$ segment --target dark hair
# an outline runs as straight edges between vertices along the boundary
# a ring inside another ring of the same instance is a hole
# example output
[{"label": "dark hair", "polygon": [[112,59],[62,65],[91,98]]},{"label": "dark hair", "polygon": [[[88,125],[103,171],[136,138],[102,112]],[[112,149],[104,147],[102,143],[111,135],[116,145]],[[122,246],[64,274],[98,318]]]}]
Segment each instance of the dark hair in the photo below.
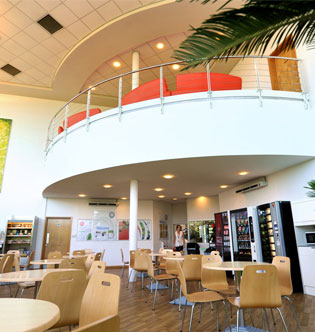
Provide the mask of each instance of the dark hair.
[{"label": "dark hair", "polygon": [[182,226],[178,224],[176,227],[176,231],[177,230],[179,226],[181,232],[182,229]]}]

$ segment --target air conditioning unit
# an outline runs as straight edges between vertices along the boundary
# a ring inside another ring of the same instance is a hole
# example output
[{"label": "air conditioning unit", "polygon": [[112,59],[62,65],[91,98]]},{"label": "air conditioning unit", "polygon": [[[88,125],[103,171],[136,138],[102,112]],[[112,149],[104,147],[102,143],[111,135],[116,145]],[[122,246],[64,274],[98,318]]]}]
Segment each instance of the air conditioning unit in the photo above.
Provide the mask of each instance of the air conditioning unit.
[{"label": "air conditioning unit", "polygon": [[118,205],[117,200],[113,200],[107,199],[109,200],[93,201],[88,203],[90,207],[91,206],[116,206]]},{"label": "air conditioning unit", "polygon": [[262,188],[267,186],[268,184],[265,177],[263,177],[247,184],[243,185],[243,187],[235,191],[235,193],[245,193],[254,190]]}]

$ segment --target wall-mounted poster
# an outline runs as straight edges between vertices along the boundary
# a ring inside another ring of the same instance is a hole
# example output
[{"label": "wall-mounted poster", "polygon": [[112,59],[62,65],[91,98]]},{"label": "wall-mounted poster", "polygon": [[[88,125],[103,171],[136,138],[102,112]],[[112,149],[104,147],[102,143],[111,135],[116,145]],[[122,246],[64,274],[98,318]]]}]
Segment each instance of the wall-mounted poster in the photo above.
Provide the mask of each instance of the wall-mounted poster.
[{"label": "wall-mounted poster", "polygon": [[129,220],[119,220],[119,224],[118,239],[121,240],[129,240]]},{"label": "wall-mounted poster", "polygon": [[137,231],[138,229],[137,236],[137,240],[151,240],[152,238],[151,224],[151,220],[145,219],[147,220],[142,219],[140,220],[138,220]]},{"label": "wall-mounted poster", "polygon": [[79,219],[77,222],[77,240],[79,241],[83,241],[92,240],[92,227],[93,221],[90,219]]},{"label": "wall-mounted poster", "polygon": [[160,221],[160,239],[167,239],[168,237],[168,226],[166,222],[164,221]]},{"label": "wall-mounted poster", "polygon": [[93,240],[102,241],[112,240],[116,240],[117,238],[117,229],[116,214],[114,210],[105,211],[101,210],[97,210],[99,211],[94,211],[92,236]]},{"label": "wall-mounted poster", "polygon": [[2,183],[6,158],[7,154],[9,140],[12,122],[12,120],[8,119],[0,119],[0,193],[2,188]]}]

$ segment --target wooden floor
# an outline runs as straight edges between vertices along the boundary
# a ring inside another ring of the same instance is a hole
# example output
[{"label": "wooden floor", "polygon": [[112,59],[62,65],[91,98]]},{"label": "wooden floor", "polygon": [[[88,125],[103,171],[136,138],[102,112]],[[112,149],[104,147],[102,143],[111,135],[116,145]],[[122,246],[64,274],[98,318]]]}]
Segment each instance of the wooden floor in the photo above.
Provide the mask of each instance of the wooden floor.
[{"label": "wooden floor", "polygon": [[[127,271],[122,281],[119,313],[121,321],[121,332],[179,332],[183,310],[178,313],[178,306],[169,304],[169,291],[158,291],[156,309],[152,312],[152,304],[153,296],[150,295],[148,304],[146,304],[147,289],[141,289],[140,281],[135,286],[132,294],[131,290],[126,288],[127,282]],[[315,297],[309,296],[302,294],[295,294],[291,297],[304,332],[315,332]],[[199,306],[196,306],[195,311],[192,330],[196,332],[207,331],[216,331],[216,312],[212,311],[209,305],[203,307],[201,323],[198,323],[199,315]],[[285,299],[283,302],[282,311],[290,332],[298,332],[297,326],[289,307]],[[271,331],[285,331],[281,323],[280,318],[276,312],[274,314],[276,321],[276,326],[272,325],[270,313],[268,312],[271,327]],[[253,310],[254,320],[256,327],[262,328],[261,310]],[[0,297],[9,297],[8,288],[4,286],[0,288]],[[185,322],[184,331],[188,331],[188,327],[190,315],[190,307],[188,307]],[[25,291],[24,297],[32,298],[34,290],[30,289]],[[220,320],[223,325],[223,306],[220,304]],[[120,270],[107,270],[108,273],[120,274]],[[234,309],[233,313],[232,324],[236,323],[236,313]],[[246,318],[246,322],[250,325],[249,317],[247,313]],[[12,290],[16,291],[16,286],[12,286]],[[68,328],[64,328],[60,331],[68,331]],[[146,284],[149,282],[148,278],[145,279]]]}]

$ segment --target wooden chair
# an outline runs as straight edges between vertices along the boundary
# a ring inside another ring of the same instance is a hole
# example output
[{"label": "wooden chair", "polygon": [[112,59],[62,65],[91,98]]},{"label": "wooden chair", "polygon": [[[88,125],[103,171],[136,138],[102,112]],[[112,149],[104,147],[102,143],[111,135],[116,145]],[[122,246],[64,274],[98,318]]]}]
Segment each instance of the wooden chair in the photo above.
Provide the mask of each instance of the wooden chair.
[{"label": "wooden chair", "polygon": [[123,278],[125,267],[126,266],[130,265],[129,264],[129,261],[125,261],[124,258],[124,253],[122,248],[120,249],[121,253],[121,256],[123,265],[121,274],[121,278]]},{"label": "wooden chair", "polygon": [[31,269],[32,267],[33,266],[29,263],[34,260],[35,255],[35,251],[31,251],[30,255],[29,256],[26,264],[21,264],[20,267],[22,269]]},{"label": "wooden chair", "polygon": [[[176,260],[172,260],[166,259],[166,272],[167,274],[176,275],[176,276],[178,275],[177,264],[178,261]],[[181,256],[180,252],[168,252],[167,254],[167,258],[170,257],[170,258],[175,257],[179,257]],[[182,262],[181,263],[182,265]]]},{"label": "wooden chair", "polygon": [[116,316],[111,316],[94,322],[77,329],[72,332],[119,332],[120,330],[120,320],[118,315],[114,315]]},{"label": "wooden chair", "polygon": [[59,268],[62,269],[80,269],[85,270],[85,264],[82,258],[73,258],[69,259],[62,259],[60,265],[59,263]]},{"label": "wooden chair", "polygon": [[[290,308],[293,314],[299,329],[299,331],[302,331],[302,329],[298,318],[295,311],[291,300],[289,296],[291,296],[293,292],[293,289],[291,275],[291,268],[290,259],[289,257],[281,256],[277,256],[273,258],[272,264],[276,266],[278,274],[278,277],[281,297],[286,299],[289,302]],[[271,308],[271,312],[274,325],[276,325],[275,322],[272,310]]]},{"label": "wooden chair", "polygon": [[127,288],[128,288],[132,272],[133,267],[134,269],[135,254],[136,250],[131,250],[130,253],[130,259],[129,268],[130,272],[129,270],[129,275],[127,284]]},{"label": "wooden chair", "polygon": [[103,253],[99,252],[95,254],[95,261],[101,261],[102,259],[101,260],[102,254]]},{"label": "wooden chair", "polygon": [[43,279],[36,298],[42,300],[54,303],[60,308],[60,319],[52,328],[75,325],[79,323],[80,308],[82,299],[85,291],[87,282],[85,272],[81,270],[76,270],[72,271],[54,271],[47,274]]},{"label": "wooden chair", "polygon": [[[62,259],[62,253],[59,251],[51,251],[53,252],[49,252],[47,256],[47,259]],[[47,269],[54,269],[55,267],[55,265],[53,264],[47,264]]]},{"label": "wooden chair", "polygon": [[106,249],[103,249],[102,254],[100,260],[101,261],[105,260],[104,259]]},{"label": "wooden chair", "polygon": [[86,254],[85,250],[74,250],[72,254],[74,256],[79,256],[77,255],[81,256],[86,255]]},{"label": "wooden chair", "polygon": [[152,250],[150,249],[146,249],[142,248],[138,250],[140,251],[148,254],[152,252]]},{"label": "wooden chair", "polygon": [[20,271],[20,256],[21,254],[19,250],[9,250],[8,249],[7,254],[14,254],[14,261],[13,265],[15,269],[15,271]]},{"label": "wooden chair", "polygon": [[89,254],[86,259],[85,264],[85,268],[86,274],[88,274],[92,265],[95,260],[95,255],[93,254]]},{"label": "wooden chair", "polygon": [[114,315],[118,315],[119,300],[120,292],[120,277],[116,275],[112,274],[104,273],[95,273],[89,281],[81,303],[80,316],[79,326],[80,328],[87,325],[110,316]]},{"label": "wooden chair", "polygon": [[86,254],[92,254],[93,252],[93,250],[91,249],[82,249],[84,250]]},{"label": "wooden chair", "polygon": [[212,255],[221,256],[219,251],[211,251],[210,255]]},{"label": "wooden chair", "polygon": [[279,313],[286,331],[288,332],[288,330],[280,309],[282,303],[278,279],[277,268],[273,265],[261,265],[256,265],[246,266],[243,273],[240,288],[240,296],[228,298],[228,301],[237,308],[237,332],[239,332],[239,320],[240,316],[239,313],[240,309],[261,308],[263,309],[266,319],[269,332],[270,330],[269,323],[267,317],[266,308],[275,308]]},{"label": "wooden chair", "polygon": [[[13,254],[5,254],[2,258],[0,262],[0,273],[5,273],[12,272],[12,270],[14,262],[15,255]],[[15,283],[4,282],[0,282],[0,286],[8,286],[10,293],[10,297],[12,297],[11,285]]]},{"label": "wooden chair", "polygon": [[[204,303],[209,303],[214,302],[216,303],[217,319],[217,331],[220,330],[218,305],[220,301],[224,304],[225,314],[225,318],[224,323],[226,319],[229,325],[230,325],[226,307],[224,299],[219,293],[211,291],[203,291],[199,292],[189,293],[187,291],[186,279],[182,268],[179,262],[177,260],[178,278],[180,281],[182,292],[186,299],[186,303],[185,308],[182,319],[181,331],[183,331],[185,315],[186,315],[187,301],[191,302],[192,304],[191,314],[189,328],[189,332],[191,332],[193,316],[195,306],[198,302],[201,306]],[[200,309],[200,317],[201,315],[201,307]]]},{"label": "wooden chair", "polygon": [[142,284],[142,290],[144,287],[144,273],[146,273],[148,269],[146,258],[147,253],[143,251],[136,251],[135,254],[134,269],[137,273],[136,274],[136,279],[132,286],[132,290],[133,292],[134,284],[137,280],[137,274],[139,273],[141,274]]},{"label": "wooden chair", "polygon": [[88,280],[92,277],[91,276],[97,273],[105,273],[106,265],[107,264],[103,261],[94,261],[89,271],[87,278]]},{"label": "wooden chair", "polygon": [[175,278],[176,280],[176,276],[169,274],[161,274],[155,275],[154,273],[154,269],[151,257],[152,256],[146,255],[147,267],[147,271],[150,278],[151,278],[150,283],[150,288],[148,291],[148,296],[146,302],[147,303],[150,292],[152,292],[152,283],[153,279],[156,283],[155,284],[155,292],[153,304],[152,309],[153,310],[155,309],[155,305],[157,292],[158,288],[159,282],[172,280],[172,286],[171,299],[172,297],[174,282]]}]

